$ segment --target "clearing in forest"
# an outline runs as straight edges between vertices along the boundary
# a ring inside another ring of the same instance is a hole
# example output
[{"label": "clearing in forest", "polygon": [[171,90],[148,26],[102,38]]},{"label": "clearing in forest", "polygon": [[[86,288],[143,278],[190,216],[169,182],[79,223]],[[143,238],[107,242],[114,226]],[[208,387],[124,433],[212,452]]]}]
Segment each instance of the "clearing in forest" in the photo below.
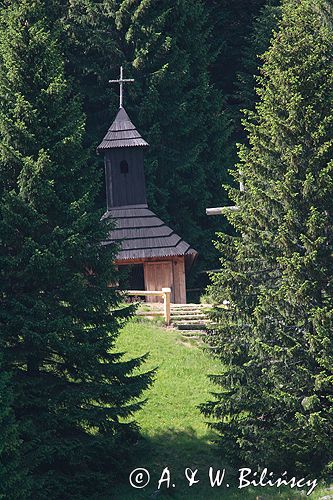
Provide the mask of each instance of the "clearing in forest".
[{"label": "clearing in forest", "polygon": [[[217,451],[212,441],[214,437],[198,408],[199,404],[210,399],[210,393],[217,389],[209,380],[207,375],[217,373],[221,370],[220,362],[204,351],[200,345],[183,337],[180,331],[160,326],[154,322],[134,318],[123,328],[117,343],[117,351],[126,352],[126,359],[150,353],[147,363],[143,366],[143,370],[158,368],[154,384],[146,393],[147,401],[145,405],[134,417],[140,426],[144,440],[132,450],[136,460],[126,473],[128,477],[133,468],[146,468],[150,474],[150,484],[142,489],[135,489],[128,483],[117,489],[113,498],[128,500],[156,498],[168,498],[189,500],[242,499],[248,500],[257,498],[270,499],[305,498],[298,493],[288,489],[283,495],[273,488],[259,490],[258,488],[238,490],[237,473],[228,467],[222,454]],[[226,479],[221,487],[211,487],[207,471],[211,465],[216,470],[226,468]],[[169,467],[171,478],[170,488],[166,489],[166,482],[162,482],[161,491],[156,487],[165,467]],[[198,471],[195,477],[201,481],[190,488],[184,474],[185,468]],[[314,500],[324,495],[317,490],[309,497]],[[225,487],[229,479],[230,488]]]}]

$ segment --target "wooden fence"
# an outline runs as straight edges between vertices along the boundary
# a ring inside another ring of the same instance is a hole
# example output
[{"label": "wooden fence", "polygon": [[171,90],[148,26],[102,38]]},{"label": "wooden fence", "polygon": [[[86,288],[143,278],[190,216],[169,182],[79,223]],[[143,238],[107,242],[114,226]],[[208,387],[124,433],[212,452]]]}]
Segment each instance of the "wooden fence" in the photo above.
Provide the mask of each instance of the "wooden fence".
[{"label": "wooden fence", "polygon": [[[171,311],[171,288],[162,288],[162,291],[150,291],[134,290],[130,290],[123,292],[127,295],[132,296],[159,296],[163,297],[163,314],[165,321],[166,325],[170,325]],[[155,313],[155,314],[159,314],[160,313]],[[154,313],[150,313],[150,314],[154,314]]]}]

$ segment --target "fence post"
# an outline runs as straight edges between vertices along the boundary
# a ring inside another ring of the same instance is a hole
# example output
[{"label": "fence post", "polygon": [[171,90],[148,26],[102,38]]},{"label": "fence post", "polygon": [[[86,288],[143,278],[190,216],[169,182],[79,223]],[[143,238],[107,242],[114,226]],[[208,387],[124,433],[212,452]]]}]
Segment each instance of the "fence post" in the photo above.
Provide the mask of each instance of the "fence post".
[{"label": "fence post", "polygon": [[171,297],[171,288],[162,288],[162,292],[164,293],[163,300],[164,298],[164,315],[165,321],[167,326],[170,325],[171,313],[170,309]]}]

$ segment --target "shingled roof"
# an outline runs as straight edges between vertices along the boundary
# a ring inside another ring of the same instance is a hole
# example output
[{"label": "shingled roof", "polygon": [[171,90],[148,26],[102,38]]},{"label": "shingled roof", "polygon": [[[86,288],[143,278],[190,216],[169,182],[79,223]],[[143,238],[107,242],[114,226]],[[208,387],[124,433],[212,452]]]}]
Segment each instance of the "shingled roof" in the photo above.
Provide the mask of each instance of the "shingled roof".
[{"label": "shingled roof", "polygon": [[110,233],[107,240],[103,243],[106,245],[116,241],[121,241],[121,249],[116,258],[119,260],[142,259],[171,256],[186,256],[192,263],[198,254],[193,248],[171,229],[145,205],[132,205],[134,206],[115,207],[104,214],[103,219],[111,218],[115,220],[116,227]]},{"label": "shingled roof", "polygon": [[142,137],[130,119],[123,107],[121,106],[114,121],[97,149],[97,152],[112,148],[133,147],[148,147],[149,145]]}]

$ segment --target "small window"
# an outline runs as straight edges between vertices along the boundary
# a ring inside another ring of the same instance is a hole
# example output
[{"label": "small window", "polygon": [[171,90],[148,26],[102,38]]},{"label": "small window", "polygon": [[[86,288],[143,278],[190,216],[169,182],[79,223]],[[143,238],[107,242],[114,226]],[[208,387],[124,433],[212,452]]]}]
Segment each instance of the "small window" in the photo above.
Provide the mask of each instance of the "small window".
[{"label": "small window", "polygon": [[127,174],[128,172],[128,165],[127,161],[123,160],[122,162],[121,160],[120,167],[120,172],[123,174]]}]

